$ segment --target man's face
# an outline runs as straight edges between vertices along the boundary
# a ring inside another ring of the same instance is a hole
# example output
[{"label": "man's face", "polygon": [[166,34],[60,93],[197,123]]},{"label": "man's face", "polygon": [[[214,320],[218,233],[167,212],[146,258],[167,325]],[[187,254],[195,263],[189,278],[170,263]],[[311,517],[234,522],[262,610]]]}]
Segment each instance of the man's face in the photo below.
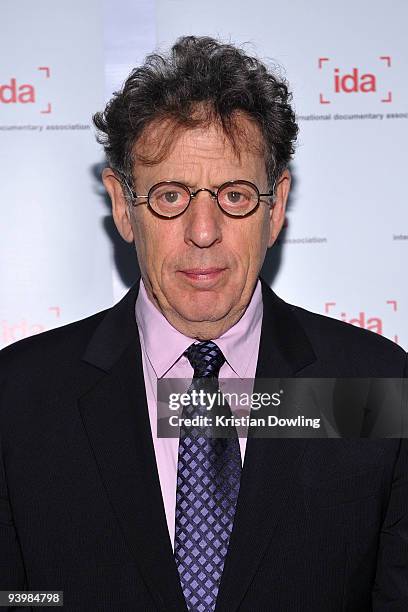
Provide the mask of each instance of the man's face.
[{"label": "man's face", "polygon": [[[157,218],[146,204],[128,208],[118,185],[107,168],[104,177],[105,184],[112,198],[114,219],[120,233],[128,241],[134,240],[140,268],[149,297],[172,325],[187,336],[202,339],[215,339],[240,319],[250,301],[267,248],[273,244],[282,226],[290,178],[287,172],[282,175],[277,191],[277,202],[273,210],[262,201],[254,213],[244,218],[232,218],[223,213],[208,192],[199,192],[182,215],[173,219]],[[203,186],[214,191],[224,182],[241,179],[254,183],[261,193],[269,193],[264,157],[253,149],[242,148],[239,160],[230,143],[216,126],[182,132],[166,159],[155,165],[148,166],[136,162],[134,172],[136,194],[146,194],[155,183],[168,180],[182,182],[193,191]],[[246,119],[242,119],[250,137],[260,139],[257,129]],[[148,147],[149,138],[144,138],[139,147]]]}]

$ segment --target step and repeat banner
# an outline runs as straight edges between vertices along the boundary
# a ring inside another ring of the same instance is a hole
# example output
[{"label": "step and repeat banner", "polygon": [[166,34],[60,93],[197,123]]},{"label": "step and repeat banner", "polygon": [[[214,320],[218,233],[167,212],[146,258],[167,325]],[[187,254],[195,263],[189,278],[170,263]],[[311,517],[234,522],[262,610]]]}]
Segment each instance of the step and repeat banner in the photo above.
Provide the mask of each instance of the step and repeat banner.
[{"label": "step and repeat banner", "polygon": [[57,8],[52,0],[3,0],[0,30],[0,205],[0,348],[22,338],[88,316],[115,303],[138,275],[134,249],[119,239],[114,227],[99,175],[104,163],[102,148],[96,143],[91,121],[92,113],[101,109],[132,68],[154,49],[166,50],[182,34],[208,35],[241,45],[270,64],[289,80],[300,129],[296,156],[291,168],[293,184],[284,231],[264,264],[263,275],[282,298],[309,309],[376,332],[408,348],[408,290],[405,270],[408,252],[408,219],[405,180],[407,162],[406,143],[408,131],[407,36],[408,4],[403,0],[392,3],[392,10],[378,0],[336,3],[319,0],[306,4],[300,0],[283,3],[252,0],[194,2],[183,0],[60,1]]}]

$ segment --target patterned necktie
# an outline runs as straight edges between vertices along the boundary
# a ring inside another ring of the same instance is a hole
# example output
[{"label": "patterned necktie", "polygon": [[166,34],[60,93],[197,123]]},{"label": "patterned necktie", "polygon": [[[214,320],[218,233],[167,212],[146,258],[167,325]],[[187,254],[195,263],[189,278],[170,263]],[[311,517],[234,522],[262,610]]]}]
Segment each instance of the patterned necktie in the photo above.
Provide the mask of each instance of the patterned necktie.
[{"label": "patterned necktie", "polygon": [[[187,606],[190,611],[199,612],[208,612],[214,610],[225,559],[233,524],[241,474],[241,460],[239,443],[235,428],[233,437],[217,438],[191,435],[182,425],[179,439],[174,553]],[[190,346],[185,353],[194,369],[194,377],[189,390],[203,388],[203,381],[199,379],[212,379],[212,391],[218,390],[218,375],[225,358],[217,345],[209,340]],[[183,416],[191,417],[204,414],[207,410],[190,404],[184,407]]]}]

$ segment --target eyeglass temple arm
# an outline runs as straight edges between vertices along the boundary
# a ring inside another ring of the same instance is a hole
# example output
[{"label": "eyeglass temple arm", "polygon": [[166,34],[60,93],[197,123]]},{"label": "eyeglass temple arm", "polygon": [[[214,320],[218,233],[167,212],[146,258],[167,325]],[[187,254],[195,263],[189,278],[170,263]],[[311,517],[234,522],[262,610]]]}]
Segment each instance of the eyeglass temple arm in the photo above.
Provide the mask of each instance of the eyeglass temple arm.
[{"label": "eyeglass temple arm", "polygon": [[[128,191],[130,196],[132,200],[134,200],[138,198],[146,198],[148,197],[147,193],[146,195],[137,195],[130,186],[123,172],[117,171],[120,175],[122,179],[116,179],[120,181],[118,182],[123,182]],[[145,203],[142,202],[140,203],[133,202],[132,203],[133,206],[137,206]]]},{"label": "eyeglass temple arm", "polygon": [[259,197],[270,196],[272,196],[272,204],[274,204],[276,200],[276,195],[275,190],[276,186],[276,182],[275,180],[272,187],[272,191],[269,193],[259,193]]}]

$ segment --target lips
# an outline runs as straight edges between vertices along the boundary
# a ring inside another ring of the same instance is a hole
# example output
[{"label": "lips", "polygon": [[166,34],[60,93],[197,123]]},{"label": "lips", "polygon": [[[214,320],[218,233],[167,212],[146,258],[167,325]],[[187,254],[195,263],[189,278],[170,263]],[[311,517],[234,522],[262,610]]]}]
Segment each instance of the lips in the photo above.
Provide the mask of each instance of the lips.
[{"label": "lips", "polygon": [[205,282],[217,280],[226,269],[227,268],[210,267],[212,268],[192,268],[188,269],[180,270],[180,273],[184,275],[185,278],[192,281],[201,282]]},{"label": "lips", "polygon": [[219,268],[213,267],[211,268],[195,268],[183,270],[181,270],[183,273],[197,275],[203,275],[220,272],[221,271],[226,268]]}]

